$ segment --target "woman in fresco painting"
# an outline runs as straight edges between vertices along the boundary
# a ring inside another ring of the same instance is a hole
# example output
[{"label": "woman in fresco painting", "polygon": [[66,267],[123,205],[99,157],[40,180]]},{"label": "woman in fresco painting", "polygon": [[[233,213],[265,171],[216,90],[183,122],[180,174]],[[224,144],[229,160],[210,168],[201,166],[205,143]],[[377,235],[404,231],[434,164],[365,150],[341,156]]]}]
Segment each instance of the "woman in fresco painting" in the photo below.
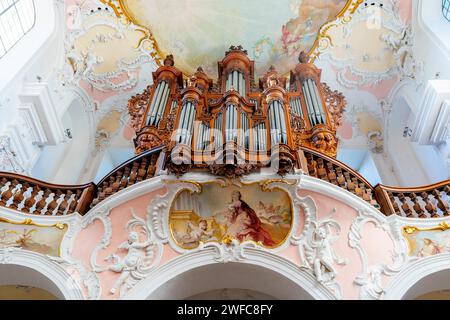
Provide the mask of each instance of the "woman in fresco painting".
[{"label": "woman in fresco painting", "polygon": [[418,252],[417,256],[420,257],[425,257],[432,256],[438,254],[442,252],[442,247],[437,244],[432,240],[428,238],[424,238],[423,241],[423,245],[422,249]]},{"label": "woman in fresco painting", "polygon": [[236,190],[232,194],[232,200],[228,209],[224,214],[226,218],[227,230],[224,236],[228,236],[236,239],[242,242],[247,240],[251,240],[256,242],[260,242],[265,246],[273,246],[276,244],[272,239],[271,235],[267,231],[262,228],[260,220],[254,210],[243,200],[240,192]]}]

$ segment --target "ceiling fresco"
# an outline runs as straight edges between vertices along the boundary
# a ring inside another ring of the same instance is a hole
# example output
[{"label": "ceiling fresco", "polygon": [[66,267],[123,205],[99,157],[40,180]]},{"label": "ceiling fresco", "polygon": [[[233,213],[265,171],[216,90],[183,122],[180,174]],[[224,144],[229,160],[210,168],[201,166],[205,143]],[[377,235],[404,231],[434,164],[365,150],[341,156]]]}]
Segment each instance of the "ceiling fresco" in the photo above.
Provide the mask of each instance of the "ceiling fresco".
[{"label": "ceiling fresco", "polygon": [[103,149],[118,135],[121,144],[132,138],[127,129],[126,101],[132,95],[141,91],[152,82],[151,74],[161,63],[161,59],[168,53],[174,54],[176,67],[191,75],[200,65],[212,78],[217,73],[217,63],[230,45],[242,45],[256,63],[257,76],[262,74],[273,64],[282,74],[295,66],[300,50],[309,51],[311,58],[319,68],[323,69],[322,78],[332,88],[343,92],[349,102],[343,127],[339,130],[342,145],[370,145],[370,136],[382,137],[385,130],[383,122],[385,101],[393,89],[405,79],[420,83],[421,62],[415,60],[412,54],[413,40],[411,29],[411,0],[384,0],[374,1],[352,0],[226,0],[66,0],[67,20],[66,46],[67,64],[63,80],[77,85],[85,90],[94,102],[98,128],[98,149]]},{"label": "ceiling fresco", "polygon": [[217,61],[231,44],[241,45],[248,50],[250,58],[254,60],[257,74],[262,75],[272,64],[282,73],[287,73],[297,61],[298,53],[303,50],[309,51],[316,40],[318,31],[322,25],[336,17],[345,7],[347,0],[232,0],[123,0],[123,8],[136,24],[143,26],[151,31],[162,55],[173,53],[177,59],[177,67],[189,74],[194,73],[198,66],[202,66],[206,73],[215,78],[217,70]]}]

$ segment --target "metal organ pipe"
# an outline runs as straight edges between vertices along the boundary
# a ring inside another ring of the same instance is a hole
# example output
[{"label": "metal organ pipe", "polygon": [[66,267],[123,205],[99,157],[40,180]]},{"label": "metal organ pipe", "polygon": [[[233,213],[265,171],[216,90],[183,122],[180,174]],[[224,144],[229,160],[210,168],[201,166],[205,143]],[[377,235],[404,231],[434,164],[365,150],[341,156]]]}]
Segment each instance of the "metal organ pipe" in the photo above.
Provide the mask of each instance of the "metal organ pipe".
[{"label": "metal organ pipe", "polygon": [[303,93],[305,97],[306,105],[307,105],[308,117],[312,126],[314,126],[317,124],[317,120],[316,120],[314,108],[313,103],[309,89],[306,81],[305,80],[302,84]]},{"label": "metal organ pipe", "polygon": [[315,113],[317,119],[319,124],[323,124],[324,122],[322,118],[322,116],[321,107],[320,107],[318,98],[319,98],[316,94],[316,86],[313,80],[311,79],[307,79],[308,87],[309,87],[313,102]]},{"label": "metal organ pipe", "polygon": [[179,129],[177,138],[177,142],[184,144],[190,145],[192,140],[192,134],[195,116],[196,112],[194,104],[189,101],[183,103],[178,129]]},{"label": "metal organ pipe", "polygon": [[155,125],[157,126],[159,123],[164,114],[165,107],[166,107],[169,96],[170,90],[169,86],[166,82],[166,87],[165,87],[163,92],[162,99],[157,107],[155,114],[156,121]]},{"label": "metal organ pipe", "polygon": [[324,109],[320,93],[315,82],[312,83],[314,89],[315,95],[318,101],[318,107],[320,111],[320,114],[322,119],[322,123],[325,124],[326,122],[326,118],[324,113]]},{"label": "metal organ pipe", "polygon": [[240,145],[245,148],[248,149],[249,147],[249,120],[245,112],[241,112],[241,130]]},{"label": "metal organ pipe", "polygon": [[245,87],[245,78],[243,73],[237,70],[234,70],[228,74],[226,84],[226,91],[230,90],[231,86],[233,86],[234,90],[236,90],[241,96],[245,96],[246,92]]},{"label": "metal organ pipe", "polygon": [[237,142],[237,110],[235,106],[233,105],[229,105],[226,110],[226,121],[225,126],[226,132],[225,130],[226,141],[233,141]]},{"label": "metal organ pipe", "polygon": [[325,124],[322,101],[315,82],[311,79],[306,79],[302,84],[303,91],[304,93],[308,111],[309,118],[313,127],[318,124]]},{"label": "metal organ pipe", "polygon": [[265,151],[267,147],[266,140],[266,132],[265,123],[263,122],[254,126],[253,131],[253,136],[254,144],[253,149],[259,151]]},{"label": "metal organ pipe", "polygon": [[151,118],[152,114],[152,110],[154,109],[154,105],[156,104],[157,97],[158,97],[161,90],[162,85],[162,82],[159,82],[157,86],[154,94],[152,98],[152,99],[147,117],[147,125],[148,125],[152,124],[154,119]]},{"label": "metal organ pipe", "polygon": [[270,103],[269,108],[269,118],[271,130],[271,136],[272,146],[276,145],[280,143],[287,143],[287,132],[286,127],[284,110],[280,101],[276,100]]},{"label": "metal organ pipe", "polygon": [[222,124],[223,114],[222,112],[218,114],[215,120],[214,129],[215,127],[214,134],[215,144],[216,148],[221,148],[223,143],[222,142]]},{"label": "metal organ pipe", "polygon": [[149,111],[150,119],[148,125],[152,125],[157,126],[162,117],[162,116],[164,112],[164,108],[167,103],[168,98],[170,90],[167,82],[165,81],[161,81],[158,85],[156,99],[157,100],[153,99],[155,102],[151,107]]}]

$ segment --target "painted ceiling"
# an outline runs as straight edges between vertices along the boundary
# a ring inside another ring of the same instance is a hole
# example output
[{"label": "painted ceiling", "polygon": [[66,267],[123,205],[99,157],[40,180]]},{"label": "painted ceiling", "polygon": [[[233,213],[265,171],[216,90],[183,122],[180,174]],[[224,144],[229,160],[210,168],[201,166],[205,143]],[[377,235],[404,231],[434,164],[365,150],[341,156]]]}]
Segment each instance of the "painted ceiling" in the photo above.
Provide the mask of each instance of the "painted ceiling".
[{"label": "painted ceiling", "polygon": [[301,50],[309,51],[317,38],[317,32],[322,25],[336,17],[345,8],[346,0],[249,0],[245,1],[235,0],[125,0],[123,4],[123,8],[136,24],[143,26],[151,31],[158,45],[158,49],[163,55],[173,53],[177,59],[177,66],[186,73],[191,74],[201,65],[208,74],[215,76],[217,69],[217,60],[221,58],[231,44],[241,45],[248,50],[250,58],[254,60],[257,74],[262,74],[273,64],[281,73],[287,73],[292,66],[296,64],[298,55]]},{"label": "painted ceiling", "polygon": [[343,145],[361,146],[374,145],[379,149],[383,134],[383,122],[385,101],[394,87],[402,80],[418,81],[422,64],[412,56],[411,9],[411,0],[386,0],[374,1],[352,0],[105,0],[66,0],[67,16],[67,36],[66,43],[67,67],[61,77],[63,82],[74,83],[84,89],[92,98],[98,125],[96,145],[99,150],[110,145],[112,140],[123,145],[131,145],[133,132],[128,125],[126,105],[128,98],[151,84],[151,72],[157,68],[166,54],[171,53],[175,56],[175,66],[190,75],[199,65],[213,78],[216,73],[217,63],[230,45],[242,45],[256,63],[257,76],[265,72],[272,63],[282,74],[295,66],[300,50],[309,51],[313,60],[318,67],[323,69],[322,80],[346,96],[348,103],[345,122],[339,133]]}]

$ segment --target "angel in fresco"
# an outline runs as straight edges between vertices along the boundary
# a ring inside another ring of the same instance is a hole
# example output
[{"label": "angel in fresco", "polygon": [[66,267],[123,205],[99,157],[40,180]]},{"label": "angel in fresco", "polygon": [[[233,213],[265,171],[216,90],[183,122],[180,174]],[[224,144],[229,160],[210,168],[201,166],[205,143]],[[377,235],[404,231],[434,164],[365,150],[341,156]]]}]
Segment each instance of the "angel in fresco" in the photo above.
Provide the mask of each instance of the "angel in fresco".
[{"label": "angel in fresco", "polygon": [[227,210],[218,214],[217,218],[225,218],[227,227],[224,237],[230,237],[238,240],[242,242],[250,240],[256,242],[260,242],[265,246],[274,246],[275,244],[269,232],[266,231],[262,226],[261,221],[255,211],[243,200],[240,192],[236,190],[232,192],[232,198]]},{"label": "angel in fresco", "polygon": [[416,256],[421,257],[426,257],[435,255],[441,253],[443,248],[432,240],[428,238],[424,238],[423,241],[423,246]]},{"label": "angel in fresco", "polygon": [[256,212],[259,218],[268,224],[274,225],[278,225],[284,228],[290,228],[290,216],[289,212],[285,210],[279,205],[275,206],[271,203],[269,204],[265,204],[260,200],[256,208]]},{"label": "angel in fresco", "polygon": [[335,0],[331,1],[327,0],[302,0],[293,5],[291,9],[297,13],[296,18],[290,20],[282,26],[281,35],[281,44],[284,52],[288,55],[295,54],[299,49],[299,43],[301,42],[305,43],[309,39],[315,38],[318,31],[322,24],[335,18],[340,11],[344,6],[346,2],[345,0]]},{"label": "angel in fresco", "polygon": [[194,225],[191,221],[187,222],[187,233],[180,237],[181,242],[184,244],[188,244],[197,243],[201,241],[205,241],[217,239],[213,235],[214,230],[208,230],[208,225],[206,220],[203,219],[199,221],[198,226]]},{"label": "angel in fresco", "polygon": [[106,260],[112,260],[114,264],[108,267],[108,269],[121,274],[114,284],[110,291],[113,295],[123,284],[125,284],[129,277],[135,273],[139,273],[141,269],[146,267],[146,257],[152,255],[151,249],[152,245],[151,241],[140,242],[138,233],[134,231],[130,231],[128,235],[128,240],[123,243],[117,248],[127,250],[129,251],[123,259],[114,254],[110,255]]}]

